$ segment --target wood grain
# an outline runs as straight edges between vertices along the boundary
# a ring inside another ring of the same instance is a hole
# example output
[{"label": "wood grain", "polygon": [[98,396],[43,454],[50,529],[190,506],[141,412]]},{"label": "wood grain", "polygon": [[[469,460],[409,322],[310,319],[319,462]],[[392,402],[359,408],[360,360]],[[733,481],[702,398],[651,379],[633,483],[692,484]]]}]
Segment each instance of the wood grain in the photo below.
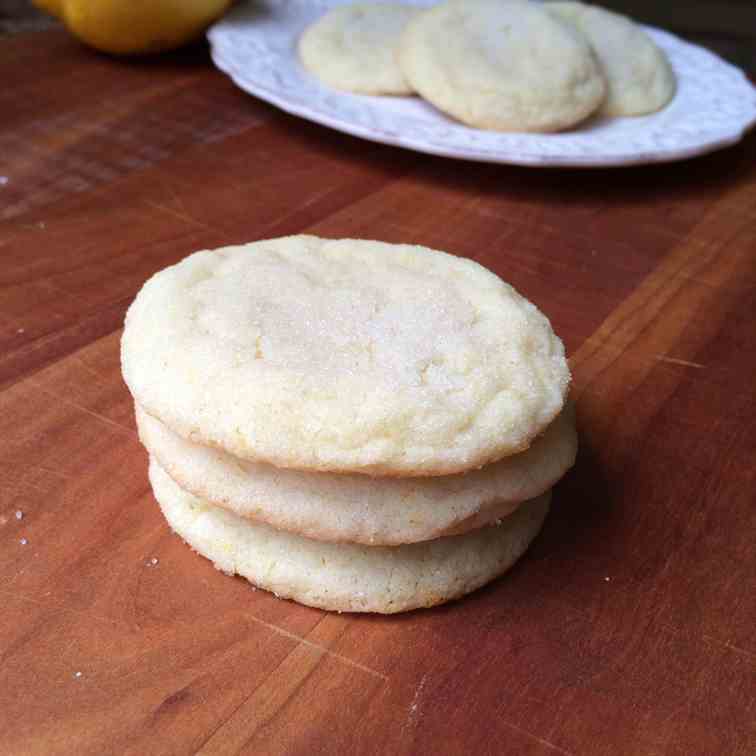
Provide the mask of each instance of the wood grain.
[{"label": "wood grain", "polygon": [[[756,138],[711,157],[669,166],[592,172],[546,171],[457,163],[361,142],[284,115],[234,89],[200,51],[132,65],[89,53],[58,32],[0,43],[0,63],[9,83],[0,90],[0,212],[0,732],[2,754],[469,753],[494,754],[753,754],[756,750],[756,555],[753,544],[756,437],[754,317],[756,296]],[[571,352],[582,444],[577,467],[556,489],[554,510],[530,554],[506,578],[454,605],[390,618],[327,614],[285,602],[218,573],[169,532],[149,492],[145,454],[136,440],[131,401],[119,375],[119,336],[125,308],[148,275],[199,248],[299,232],[423,243],[474,258],[502,275],[546,311]]]}]

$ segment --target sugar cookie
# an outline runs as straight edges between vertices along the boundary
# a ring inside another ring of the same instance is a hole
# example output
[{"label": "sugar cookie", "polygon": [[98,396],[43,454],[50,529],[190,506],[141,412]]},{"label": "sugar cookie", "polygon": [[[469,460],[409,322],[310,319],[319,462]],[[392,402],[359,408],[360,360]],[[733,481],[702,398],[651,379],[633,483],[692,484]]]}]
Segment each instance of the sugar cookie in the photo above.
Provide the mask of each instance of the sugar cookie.
[{"label": "sugar cookie", "polygon": [[197,253],[151,277],[128,310],[122,341],[122,373],[133,395],[145,410],[187,439],[223,449],[236,456],[281,467],[402,476],[450,474],[470,470],[526,449],[562,409],[570,378],[563,347],[544,314],[495,275],[470,260],[415,246],[298,236]]},{"label": "sugar cookie", "polygon": [[155,461],[150,462],[150,478],[155,496],[169,524],[179,536],[222,571],[243,576],[254,584],[279,596],[326,610],[391,613],[439,604],[462,596],[485,584],[509,569],[524,552],[540,530],[548,510],[550,494],[546,494],[523,505],[501,523],[466,534],[427,542],[393,547],[327,543],[308,539],[244,519],[226,510],[214,507],[183,491]]},{"label": "sugar cookie", "polygon": [[521,2],[502,2],[498,0],[466,0],[441,4],[418,16],[407,25],[399,44],[399,63],[410,85],[424,98],[446,113],[471,126],[489,130],[539,132],[557,131],[577,124],[597,109],[605,94],[605,83],[589,44],[567,24],[555,19],[538,5]]},{"label": "sugar cookie", "polygon": [[405,95],[413,93],[396,60],[397,45],[402,31],[409,20],[419,13],[419,9],[404,5],[359,3],[334,8],[305,30],[299,41],[299,55],[305,67],[327,84],[338,89],[356,93]]},{"label": "sugar cookie", "polygon": [[466,474],[421,478],[373,478],[362,475],[340,475],[280,469],[267,464],[244,461],[220,450],[186,441],[136,406],[137,424],[141,440],[149,452],[181,487],[209,503],[231,511],[243,517],[310,538],[333,542],[354,542],[375,545],[394,545],[421,541],[466,532],[510,514],[522,502],[542,494],[557,482],[574,462],[577,446],[573,406],[569,405],[528,450]]},{"label": "sugar cookie", "polygon": [[606,98],[599,111],[603,116],[640,116],[660,110],[673,98],[676,88],[675,77],[665,55],[639,25],[626,17],[602,8],[577,2],[549,2],[544,7],[551,13],[575,26],[587,38],[594,50],[606,76],[608,88]]}]

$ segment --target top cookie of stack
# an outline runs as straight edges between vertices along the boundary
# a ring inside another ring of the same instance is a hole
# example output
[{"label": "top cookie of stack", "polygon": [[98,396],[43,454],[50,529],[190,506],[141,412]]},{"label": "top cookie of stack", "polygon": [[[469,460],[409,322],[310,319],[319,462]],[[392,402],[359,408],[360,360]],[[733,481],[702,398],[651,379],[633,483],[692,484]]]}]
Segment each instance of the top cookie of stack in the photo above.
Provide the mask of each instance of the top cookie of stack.
[{"label": "top cookie of stack", "polygon": [[156,497],[174,530],[228,572],[238,572],[264,588],[325,609],[393,612],[437,603],[462,595],[502,573],[520,556],[539,529],[548,508],[548,490],[573,463],[577,444],[572,410],[563,408],[570,377],[562,344],[543,315],[510,286],[474,262],[416,246],[298,236],[196,253],[147,281],[128,312],[122,343],[123,373],[136,402],[140,437],[151,455],[150,477]]},{"label": "top cookie of stack", "polygon": [[240,458],[296,469],[407,476],[444,475],[474,469],[527,448],[561,410],[569,377],[562,344],[541,312],[511,287],[474,262],[419,247],[350,240],[333,241],[303,235],[196,254],[153,277],[143,288],[128,313],[122,348],[124,377],[138,403],[186,438],[223,449]]}]

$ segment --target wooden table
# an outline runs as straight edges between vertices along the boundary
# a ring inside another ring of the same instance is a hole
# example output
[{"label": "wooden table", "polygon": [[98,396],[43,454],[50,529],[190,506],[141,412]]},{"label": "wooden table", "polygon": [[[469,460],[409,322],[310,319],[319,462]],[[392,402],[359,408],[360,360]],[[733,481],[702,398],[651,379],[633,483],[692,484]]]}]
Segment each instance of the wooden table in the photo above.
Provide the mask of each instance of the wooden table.
[{"label": "wooden table", "polygon": [[[453,162],[362,142],[288,116],[236,90],[200,50],[148,62],[124,63],[91,53],[57,31],[5,40],[0,47],[0,521],[0,748],[2,754],[364,753],[387,754],[756,754],[756,612],[755,608],[756,364],[756,137],[717,155],[675,165],[591,172],[534,170]],[[125,309],[147,276],[197,249],[300,232],[420,243],[474,258],[499,273],[546,311],[571,354],[582,444],[577,467],[556,489],[552,516],[528,556],[507,576],[467,599],[445,607],[390,618],[328,614],[281,600],[217,572],[169,532],[148,490],[145,453],[136,440],[131,400],[119,374],[119,336]]]}]

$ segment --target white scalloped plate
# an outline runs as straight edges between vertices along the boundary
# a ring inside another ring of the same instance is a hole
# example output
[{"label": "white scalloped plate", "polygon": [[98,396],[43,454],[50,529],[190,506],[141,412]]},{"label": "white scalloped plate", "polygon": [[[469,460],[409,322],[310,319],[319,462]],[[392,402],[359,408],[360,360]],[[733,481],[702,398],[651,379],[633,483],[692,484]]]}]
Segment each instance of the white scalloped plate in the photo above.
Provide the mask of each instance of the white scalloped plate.
[{"label": "white scalloped plate", "polygon": [[[677,76],[678,88],[674,100],[660,112],[646,117],[594,119],[572,131],[555,134],[498,133],[479,130],[456,123],[419,98],[355,96],[326,87],[300,65],[296,45],[302,30],[329,8],[346,0],[262,0],[239,6],[208,31],[213,60],[240,88],[286,111],[358,137],[428,153],[469,160],[539,166],[616,166],[680,160],[735,144],[756,122],[756,90],[741,71],[709,51],[655,28],[646,30],[666,53]],[[433,3],[413,0],[411,4],[428,5]]]}]

